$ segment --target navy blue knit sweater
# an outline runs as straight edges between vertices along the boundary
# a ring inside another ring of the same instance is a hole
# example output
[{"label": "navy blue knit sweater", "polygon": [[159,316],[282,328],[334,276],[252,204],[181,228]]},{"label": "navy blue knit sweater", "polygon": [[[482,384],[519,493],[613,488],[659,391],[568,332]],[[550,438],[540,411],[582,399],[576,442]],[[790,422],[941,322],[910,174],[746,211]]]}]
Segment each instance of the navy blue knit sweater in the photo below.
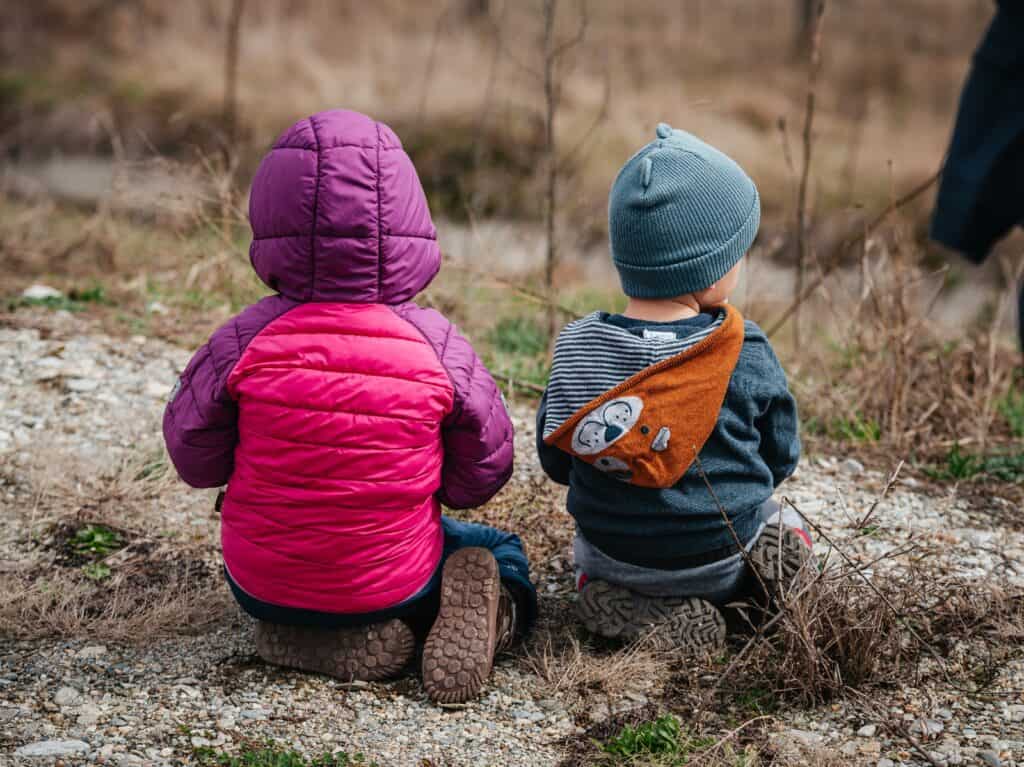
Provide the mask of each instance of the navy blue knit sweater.
[{"label": "navy blue knit sweater", "polygon": [[[639,487],[621,481],[543,441],[549,394],[542,399],[537,421],[537,449],[542,466],[552,480],[569,486],[568,509],[586,540],[616,560],[645,567],[680,569],[715,561],[738,550],[720,510],[720,503],[743,544],[755,535],[760,524],[758,509],[796,468],[800,453],[797,411],[780,364],[763,332],[752,322],[745,323],[745,339],[715,427],[695,463],[675,486],[664,489]],[[615,315],[601,315],[602,321],[642,337],[644,332],[673,333],[680,339],[707,329],[714,315],[704,314],[671,324],[642,322]]]}]

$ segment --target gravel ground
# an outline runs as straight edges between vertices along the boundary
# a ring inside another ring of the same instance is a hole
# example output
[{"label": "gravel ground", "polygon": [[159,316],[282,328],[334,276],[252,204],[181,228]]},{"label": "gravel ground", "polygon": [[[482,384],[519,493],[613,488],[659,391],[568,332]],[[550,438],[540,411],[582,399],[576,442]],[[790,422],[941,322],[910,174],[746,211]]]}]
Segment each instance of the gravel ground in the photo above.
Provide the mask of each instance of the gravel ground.
[{"label": "gravel ground", "polygon": [[[345,686],[328,679],[268,668],[252,655],[251,622],[230,609],[214,629],[201,634],[124,645],[87,636],[33,640],[0,639],[0,764],[169,764],[186,762],[198,747],[232,750],[242,741],[271,739],[310,755],[340,750],[388,765],[428,764],[447,765],[556,765],[567,738],[608,713],[608,702],[580,707],[576,701],[554,699],[519,656],[502,660],[482,700],[456,709],[430,706],[413,674],[390,684]],[[0,317],[0,574],[30,570],[39,561],[38,528],[58,498],[76,499],[67,514],[87,509],[91,483],[158,450],[160,409],[189,353],[146,337],[110,338],[68,313],[32,310]],[[846,763],[884,766],[928,763],[891,727],[894,722],[914,736],[934,764],[1024,765],[1024,661],[1018,652],[999,672],[990,697],[967,697],[924,672],[920,686],[895,688],[879,706],[890,718],[873,722],[851,703],[776,714],[774,741],[779,748],[802,744],[839,753]],[[912,538],[952,576],[1024,586],[1024,533],[992,522],[1018,513],[992,498],[988,506],[970,505],[952,489],[940,494],[909,478],[898,482],[872,515],[873,534],[856,536],[848,549],[864,562]],[[783,491],[833,539],[848,538],[887,480],[848,457],[809,456]],[[217,519],[209,511],[210,495],[169,480],[158,498],[147,499],[138,510],[155,530],[174,530],[193,541],[215,542]],[[571,588],[565,552],[536,564],[543,609],[552,609]],[[540,471],[532,454],[532,425],[528,404],[515,406],[520,456],[514,483],[540,483]],[[644,705],[651,693],[649,680],[645,691],[628,694],[612,707]]]}]

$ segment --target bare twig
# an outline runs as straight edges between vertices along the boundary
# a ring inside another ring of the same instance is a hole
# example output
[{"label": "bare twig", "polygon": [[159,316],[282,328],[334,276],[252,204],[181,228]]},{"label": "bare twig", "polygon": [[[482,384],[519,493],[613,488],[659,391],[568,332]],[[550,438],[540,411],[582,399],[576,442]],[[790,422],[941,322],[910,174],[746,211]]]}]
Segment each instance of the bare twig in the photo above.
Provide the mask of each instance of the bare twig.
[{"label": "bare twig", "polygon": [[[555,123],[557,114],[558,96],[556,91],[555,72],[558,56],[558,47],[555,43],[555,23],[558,5],[558,0],[543,0],[543,16],[544,26],[543,41],[545,117],[544,125],[545,135],[546,173],[544,215],[546,246],[544,283],[549,299],[553,299],[554,272],[557,255],[557,244],[555,238],[555,221],[558,172],[557,151],[555,140]],[[549,338],[553,338],[556,328],[556,320],[554,312],[548,307],[548,324]]]},{"label": "bare twig", "polygon": [[417,110],[417,124],[422,125],[431,83],[433,78],[439,44],[449,10],[447,2],[442,8],[435,22],[428,55],[424,70],[423,83],[420,90],[420,98]]},{"label": "bare twig", "polygon": [[513,392],[515,388],[525,389],[533,394],[542,395],[546,392],[544,387],[534,383],[513,378],[507,375],[492,372],[492,377],[507,384]]},{"label": "bare twig", "polygon": [[[808,257],[807,232],[808,225],[807,214],[807,194],[812,160],[813,140],[813,125],[816,102],[816,90],[821,58],[820,53],[823,17],[826,5],[825,0],[817,0],[810,35],[810,52],[802,140],[802,157],[801,172],[797,196],[796,219],[797,255],[796,296],[803,293]],[[800,305],[796,309],[793,328],[795,348],[801,350],[800,327]]]},{"label": "bare twig", "polygon": [[899,210],[919,197],[931,188],[941,176],[941,168],[899,198],[890,203],[870,222],[860,231],[844,240],[832,253],[829,259],[822,268],[817,278],[810,283],[805,288],[768,328],[765,333],[770,337],[777,333],[785,324],[801,304],[805,302],[823,283],[827,278],[842,262],[845,256],[855,248],[866,241],[891,214]]},{"label": "bare twig", "polygon": [[224,98],[222,110],[223,126],[227,152],[231,153],[237,132],[237,81],[240,47],[240,30],[246,0],[232,0],[227,24],[224,69]]},{"label": "bare twig", "polygon": [[714,490],[699,458],[699,451],[696,446],[692,446],[695,456],[694,461],[701,477],[729,530],[734,542],[742,556],[743,560],[749,571],[753,573],[765,594],[771,594],[758,571],[754,566],[746,547],[739,537],[725,509]]},{"label": "bare twig", "polygon": [[890,476],[882,492],[873,502],[869,509],[861,520],[857,524],[855,529],[862,530],[866,525],[878,507],[886,498],[898,479],[900,473],[905,463],[905,460],[901,460]]}]

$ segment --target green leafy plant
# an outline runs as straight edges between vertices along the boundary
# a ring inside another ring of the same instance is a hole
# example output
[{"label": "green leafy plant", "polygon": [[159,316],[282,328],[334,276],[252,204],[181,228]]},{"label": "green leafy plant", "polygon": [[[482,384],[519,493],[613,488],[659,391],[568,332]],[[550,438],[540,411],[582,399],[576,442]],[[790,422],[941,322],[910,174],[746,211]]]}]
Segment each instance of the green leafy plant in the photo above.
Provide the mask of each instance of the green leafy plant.
[{"label": "green leafy plant", "polygon": [[198,764],[204,767],[353,767],[357,766],[376,767],[376,762],[367,763],[362,753],[350,756],[343,752],[323,755],[309,759],[295,750],[282,748],[271,742],[261,746],[248,746],[235,755],[215,751],[207,747],[195,749],[192,754]]},{"label": "green leafy plant", "polygon": [[86,578],[96,581],[101,581],[110,577],[112,572],[109,566],[101,562],[94,562],[83,566],[82,571]]},{"label": "green leafy plant", "polygon": [[91,555],[97,558],[105,557],[123,547],[124,543],[119,533],[109,527],[98,524],[91,524],[77,530],[70,542],[71,548],[77,553],[83,555]]},{"label": "green leafy plant", "polygon": [[677,757],[668,764],[685,764],[686,756],[714,744],[714,738],[692,738],[683,730],[678,719],[672,715],[664,715],[652,721],[637,725],[624,727],[620,734],[605,743],[602,749],[608,754],[625,759],[630,759],[640,756],[666,756]]}]

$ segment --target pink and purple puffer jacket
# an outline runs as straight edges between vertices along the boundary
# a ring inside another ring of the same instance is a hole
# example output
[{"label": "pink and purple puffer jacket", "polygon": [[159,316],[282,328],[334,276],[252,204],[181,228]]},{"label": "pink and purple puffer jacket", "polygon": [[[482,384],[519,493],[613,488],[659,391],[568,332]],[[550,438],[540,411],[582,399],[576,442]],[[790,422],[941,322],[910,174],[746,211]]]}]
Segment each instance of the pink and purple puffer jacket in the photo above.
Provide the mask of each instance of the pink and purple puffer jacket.
[{"label": "pink and purple puffer jacket", "polygon": [[260,278],[275,292],[221,326],[191,360],[165,413],[163,428],[169,454],[182,479],[194,487],[228,486],[222,507],[222,542],[225,565],[236,584],[257,599],[277,605],[338,613],[361,613],[394,606],[419,591],[433,575],[442,554],[441,503],[461,509],[485,504],[506,482],[512,471],[513,429],[496,384],[469,344],[441,314],[409,301],[435,277],[441,263],[436,234],[416,171],[393,130],[359,113],[327,111],[298,122],[278,139],[253,178],[249,210],[253,236],[249,257]]}]

